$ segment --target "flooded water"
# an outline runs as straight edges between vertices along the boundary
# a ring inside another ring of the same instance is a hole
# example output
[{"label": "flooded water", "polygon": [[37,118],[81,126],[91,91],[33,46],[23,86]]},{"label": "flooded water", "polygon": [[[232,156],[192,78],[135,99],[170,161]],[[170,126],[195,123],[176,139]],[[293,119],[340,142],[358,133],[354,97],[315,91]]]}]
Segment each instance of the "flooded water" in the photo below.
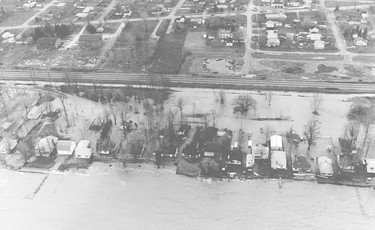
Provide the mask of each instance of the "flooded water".
[{"label": "flooded water", "polygon": [[[218,128],[227,128],[234,130],[241,128],[246,132],[252,132],[256,136],[259,132],[260,128],[266,129],[267,127],[277,133],[285,133],[291,128],[301,135],[304,127],[308,120],[314,118],[320,122],[320,134],[323,136],[332,136],[334,144],[338,144],[337,138],[343,136],[347,120],[346,116],[351,104],[350,99],[361,96],[375,96],[373,95],[358,95],[322,94],[323,100],[319,111],[320,115],[315,117],[312,113],[312,100],[313,94],[309,93],[279,92],[273,92],[271,103],[269,105],[263,92],[239,90],[225,90],[226,101],[223,105],[218,102],[220,90],[187,88],[185,89],[177,89],[166,103],[166,107],[175,108],[175,103],[178,98],[183,98],[185,102],[184,113],[190,116],[194,113],[196,114],[209,113],[214,110],[217,114],[216,124]],[[256,110],[250,110],[246,116],[233,113],[233,103],[236,97],[241,94],[250,94],[257,102]],[[279,121],[275,120],[271,121],[257,121],[251,119],[258,118],[275,118],[278,116],[286,118],[289,120]]]},{"label": "flooded water", "polygon": [[280,189],[278,181],[270,180],[242,181],[222,181],[210,179],[204,180],[176,175],[173,168],[156,170],[152,165],[132,166],[124,169],[119,166],[109,167],[105,164],[95,163],[86,174],[73,173],[60,175],[51,174],[38,192],[33,194],[45,175],[33,174],[23,174],[1,170],[0,197],[0,225],[2,230],[41,229],[79,229],[83,230],[104,229],[319,229],[374,229],[375,221],[375,191],[371,189],[317,184],[313,182],[284,182]]}]

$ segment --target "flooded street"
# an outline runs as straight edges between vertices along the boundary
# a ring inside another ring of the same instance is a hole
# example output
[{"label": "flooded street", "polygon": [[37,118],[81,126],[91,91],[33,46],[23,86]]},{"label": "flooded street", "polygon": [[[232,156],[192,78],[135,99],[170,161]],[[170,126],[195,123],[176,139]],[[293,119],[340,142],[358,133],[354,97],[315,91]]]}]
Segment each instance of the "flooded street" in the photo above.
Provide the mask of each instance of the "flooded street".
[{"label": "flooded street", "polygon": [[0,226],[4,230],[41,229],[80,229],[84,230],[103,229],[266,229],[372,229],[375,223],[375,191],[368,188],[358,188],[318,184],[313,182],[284,182],[281,189],[276,180],[232,181],[204,180],[176,175],[173,168],[156,170],[152,165],[130,166],[124,169],[117,165],[110,168],[106,164],[95,163],[86,174],[72,173],[61,175],[51,174],[37,193],[32,195],[35,189],[44,176],[37,174],[22,174],[1,169],[0,196]]}]

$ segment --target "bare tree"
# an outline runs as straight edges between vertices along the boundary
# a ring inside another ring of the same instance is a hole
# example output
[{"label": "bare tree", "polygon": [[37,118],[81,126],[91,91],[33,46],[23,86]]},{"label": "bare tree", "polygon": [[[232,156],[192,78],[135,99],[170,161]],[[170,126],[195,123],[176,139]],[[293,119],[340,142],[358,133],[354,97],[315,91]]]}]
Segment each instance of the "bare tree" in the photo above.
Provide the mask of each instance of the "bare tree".
[{"label": "bare tree", "polygon": [[315,119],[312,119],[308,121],[308,122],[304,127],[303,134],[307,141],[308,147],[308,151],[310,150],[311,146],[312,145],[313,145],[319,136],[320,132],[319,129],[320,129],[319,125],[319,121]]},{"label": "bare tree", "polygon": [[67,112],[66,107],[66,96],[63,94],[58,94],[58,97],[62,105],[64,113],[64,115],[67,125],[67,127],[70,127],[70,125]]},{"label": "bare tree", "polygon": [[360,130],[360,123],[356,121],[351,121],[346,125],[344,134],[345,138],[346,139],[348,140],[350,144],[349,149],[353,149],[352,148],[354,144],[357,140]]},{"label": "bare tree", "polygon": [[234,108],[234,113],[239,112],[243,115],[247,115],[246,114],[251,107],[254,111],[256,109],[256,105],[257,103],[250,95],[244,94],[243,95],[239,95],[235,100],[234,103],[235,107]]},{"label": "bare tree", "polygon": [[219,116],[218,115],[215,110],[211,110],[210,117],[211,115],[212,126],[215,127],[216,127],[216,122]]},{"label": "bare tree", "polygon": [[222,88],[219,92],[219,96],[220,104],[223,104],[221,105],[225,104],[226,98],[226,93]]},{"label": "bare tree", "polygon": [[83,121],[82,127],[80,129],[81,138],[83,139],[87,139],[89,136],[89,132],[90,122],[87,120],[86,119],[84,123]]},{"label": "bare tree", "polygon": [[184,100],[182,99],[184,98],[179,98],[176,103],[176,106],[180,113],[181,125],[182,127],[183,123],[183,110],[185,106],[186,105]]},{"label": "bare tree", "polygon": [[267,91],[265,95],[265,98],[268,103],[269,107],[271,104],[271,102],[274,94],[273,91]]},{"label": "bare tree", "polygon": [[313,112],[312,113],[316,115],[319,115],[319,111],[321,107],[323,101],[323,97],[322,95],[318,93],[314,93],[313,96],[311,103],[312,108]]},{"label": "bare tree", "polygon": [[8,105],[4,99],[3,98],[2,96],[0,99],[0,104],[1,106],[0,111],[2,115],[6,117],[7,121],[9,121],[9,116],[10,118],[11,112],[9,110]]}]

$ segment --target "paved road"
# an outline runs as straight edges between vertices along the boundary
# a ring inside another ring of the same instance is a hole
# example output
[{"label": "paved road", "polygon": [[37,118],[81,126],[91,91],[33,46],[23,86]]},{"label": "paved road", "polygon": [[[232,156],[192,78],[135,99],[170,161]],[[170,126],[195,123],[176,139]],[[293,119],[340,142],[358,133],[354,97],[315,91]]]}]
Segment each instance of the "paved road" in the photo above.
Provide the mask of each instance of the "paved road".
[{"label": "paved road", "polygon": [[[71,73],[69,76],[71,82],[86,83],[86,84],[99,83],[104,85],[108,84],[110,85],[114,84],[123,85],[132,84],[147,85],[151,78],[161,79],[162,78],[170,82],[171,86],[178,87],[188,87],[219,88],[224,87],[226,88],[241,89],[262,90],[266,89],[284,91],[308,91],[323,90],[327,92],[346,93],[375,93],[375,82],[370,83],[356,82],[329,82],[309,80],[262,80],[237,77],[210,77],[179,75],[158,75],[136,74],[114,73]],[[29,71],[10,71],[2,70],[0,73],[0,82],[18,81],[27,82],[32,82]],[[36,81],[49,83],[50,82],[67,82],[63,72],[50,72],[49,77],[47,72],[41,71],[35,71]]]}]

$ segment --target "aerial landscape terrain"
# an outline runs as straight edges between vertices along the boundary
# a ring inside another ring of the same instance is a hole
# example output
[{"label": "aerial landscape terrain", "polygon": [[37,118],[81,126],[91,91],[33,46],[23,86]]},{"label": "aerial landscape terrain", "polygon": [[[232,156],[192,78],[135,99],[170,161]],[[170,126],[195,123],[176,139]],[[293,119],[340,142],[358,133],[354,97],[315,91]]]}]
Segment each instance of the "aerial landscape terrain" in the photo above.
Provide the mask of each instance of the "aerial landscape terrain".
[{"label": "aerial landscape terrain", "polygon": [[26,0],[0,0],[0,214],[0,229],[248,229],[252,225],[258,229],[371,229],[375,226],[375,87],[375,0]]}]

